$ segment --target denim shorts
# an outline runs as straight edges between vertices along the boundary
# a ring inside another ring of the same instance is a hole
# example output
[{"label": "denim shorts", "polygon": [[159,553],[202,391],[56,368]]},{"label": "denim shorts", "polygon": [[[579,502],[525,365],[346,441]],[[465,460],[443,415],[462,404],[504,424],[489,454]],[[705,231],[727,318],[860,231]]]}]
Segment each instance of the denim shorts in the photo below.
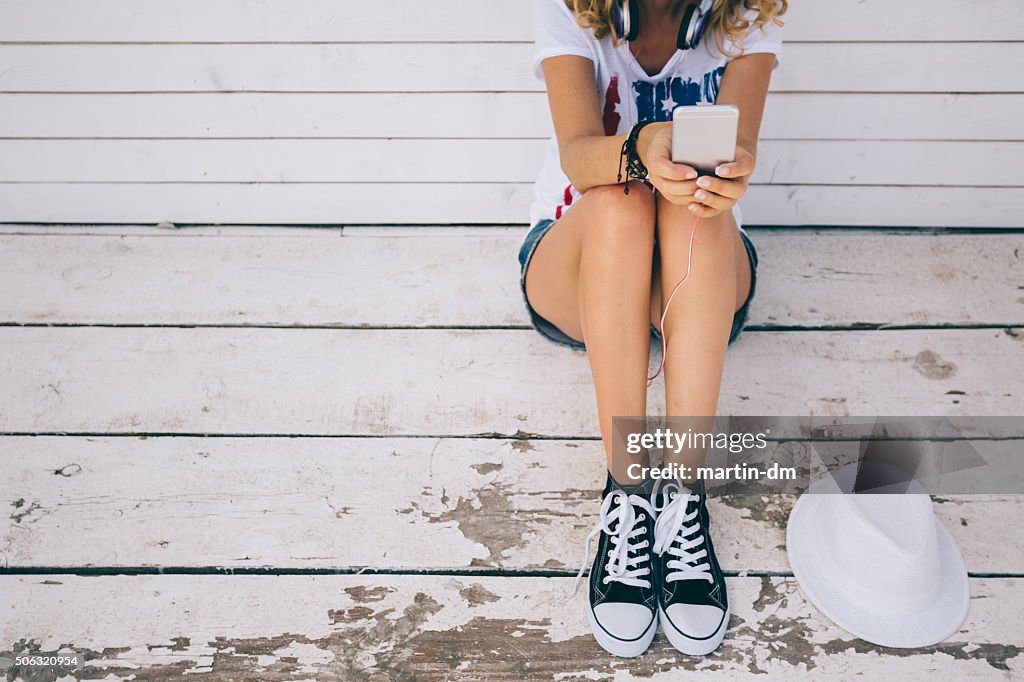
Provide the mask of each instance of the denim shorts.
[{"label": "denim shorts", "polygon": [[[520,284],[523,300],[534,328],[544,337],[556,343],[578,350],[585,350],[585,344],[570,337],[553,324],[538,314],[529,303],[526,294],[526,273],[536,247],[547,232],[555,223],[550,219],[543,219],[533,226],[524,239],[520,248],[518,256],[521,268]],[[758,258],[756,250],[747,233],[740,226],[740,235],[749,257],[751,272],[751,280],[748,296],[740,308],[735,312],[728,342],[730,344],[736,340],[746,325],[749,307],[755,293]],[[651,335],[659,345],[662,339],[659,330],[652,323]]]}]

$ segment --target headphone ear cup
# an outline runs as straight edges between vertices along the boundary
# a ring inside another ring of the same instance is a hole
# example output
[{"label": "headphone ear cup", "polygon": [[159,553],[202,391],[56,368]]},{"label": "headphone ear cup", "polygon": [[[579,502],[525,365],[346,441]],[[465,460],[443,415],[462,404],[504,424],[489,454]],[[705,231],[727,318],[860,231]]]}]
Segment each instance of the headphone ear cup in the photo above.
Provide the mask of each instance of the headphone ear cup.
[{"label": "headphone ear cup", "polygon": [[628,0],[628,5],[630,17],[629,30],[626,39],[630,41],[636,40],[639,34],[640,22],[639,0]]},{"label": "headphone ear cup", "polygon": [[613,29],[618,40],[632,41],[637,38],[639,31],[639,0],[619,0],[613,6]]},{"label": "headphone ear cup", "polygon": [[687,50],[696,46],[700,37],[703,21],[703,15],[698,4],[690,4],[685,10],[680,26],[677,38],[677,48],[681,50]]}]

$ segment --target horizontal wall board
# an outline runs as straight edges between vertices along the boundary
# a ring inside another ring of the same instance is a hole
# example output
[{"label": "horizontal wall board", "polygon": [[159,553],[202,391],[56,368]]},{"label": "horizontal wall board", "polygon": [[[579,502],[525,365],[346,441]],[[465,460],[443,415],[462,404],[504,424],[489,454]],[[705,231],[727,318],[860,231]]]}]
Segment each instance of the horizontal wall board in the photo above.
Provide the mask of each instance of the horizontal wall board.
[{"label": "horizontal wall board", "polygon": [[519,93],[476,92],[472,93],[250,93],[43,94],[39,93],[0,94],[0,137],[122,137],[135,138],[330,137],[439,138],[548,137],[552,132],[546,97],[541,92]]},{"label": "horizontal wall board", "polygon": [[[0,45],[0,92],[181,92],[210,91],[338,92],[541,91],[543,86],[530,74],[531,44],[487,43],[450,44],[426,43],[422,44],[225,45]],[[786,47],[783,63],[771,80],[773,91],[888,92],[1024,92],[1021,82],[1005,75],[1024,71],[1024,51],[1015,43],[887,43],[791,44]]]},{"label": "horizontal wall board", "polygon": [[[0,235],[0,287],[12,295],[0,298],[0,323],[97,324],[388,326],[527,326],[529,322],[521,298],[517,253],[526,229],[479,228],[480,234],[461,236],[458,228],[412,227],[413,236],[338,237],[337,230],[312,230],[276,228],[224,228],[220,235],[199,235],[191,228],[172,233],[152,227],[147,231],[111,228],[108,235],[77,235],[59,226],[53,235]],[[762,326],[1024,324],[1021,285],[1024,280],[1024,234],[935,235],[874,234],[845,231],[788,233],[751,231],[760,258],[756,299],[750,309],[749,324]]]},{"label": "horizontal wall board", "polygon": [[509,225],[488,225],[440,226],[406,225],[371,225],[349,226],[327,225],[274,225],[252,224],[200,225],[176,225],[168,223],[153,225],[136,224],[52,223],[0,223],[0,235],[40,236],[44,235],[61,236],[77,235],[82,236],[169,236],[174,235],[232,237],[260,237],[260,241],[301,236],[323,236],[327,235],[360,237],[395,236],[465,236],[488,237],[518,235],[523,228]]},{"label": "horizontal wall board", "polygon": [[[586,536],[598,519],[605,466],[603,446],[597,441],[516,441],[459,439],[149,438],[0,437],[5,483],[0,502],[12,514],[0,520],[0,552],[7,566],[189,566],[310,568],[578,570]],[[717,553],[724,571],[789,572],[784,533],[795,495],[712,495],[709,501]],[[1006,542],[1006,528],[1024,526],[1024,495],[942,495],[933,505],[939,519],[951,533],[972,573],[1010,573],[1024,570],[1024,542]],[[1020,448],[1003,441],[974,441],[973,447],[987,462]]]},{"label": "horizontal wall board", "polygon": [[[533,33],[531,4],[518,0],[491,0],[485,4],[470,0],[448,0],[430,5],[410,0],[392,0],[374,5],[372,11],[353,0],[265,0],[255,7],[244,0],[221,0],[213,4],[199,0],[93,0],[87,7],[73,0],[3,0],[0,4],[0,41],[87,42],[161,42],[336,41],[345,42],[440,41],[530,41]],[[969,6],[955,0],[916,0],[893,3],[880,0],[822,0],[806,3],[792,3],[785,17],[787,41],[919,41],[1024,40],[1024,15],[1015,0],[992,0]]]},{"label": "horizontal wall board", "polygon": [[[552,132],[546,97],[542,92],[480,93],[216,93],[50,94],[40,93],[0,94],[0,138],[275,138],[279,137],[426,138],[547,138]],[[771,93],[761,129],[761,139],[1013,140],[1024,140],[1024,129],[1017,123],[1024,106],[1024,94]]]},{"label": "horizontal wall board", "polygon": [[0,15],[4,20],[0,33],[0,41],[92,42],[320,42],[519,41],[532,33],[531,4],[513,0],[482,3],[472,0],[446,0],[441,3],[424,3],[411,0],[395,0],[367,5],[351,0],[264,0],[255,5],[244,0],[219,0],[213,4],[199,0],[140,0],[94,0],[89,10],[70,0],[3,0],[0,4]]},{"label": "horizontal wall board", "polygon": [[682,656],[660,635],[644,656],[624,662],[607,654],[595,643],[585,616],[586,589],[572,595],[572,579],[422,576],[93,576],[0,576],[0,609],[13,616],[0,622],[0,655],[13,659],[15,644],[33,643],[26,653],[58,650],[78,652],[88,663],[72,673],[105,679],[244,679],[258,682],[290,679],[445,680],[669,680],[681,677],[739,679],[758,673],[799,680],[849,680],[853,671],[873,680],[942,679],[1005,679],[1018,676],[1024,664],[1024,623],[1019,606],[1024,597],[1024,579],[970,579],[971,604],[964,624],[945,642],[917,649],[886,649],[852,637],[812,607],[791,577],[727,578],[731,619],[722,648],[706,658]]},{"label": "horizontal wall board", "polygon": [[[473,183],[534,182],[549,145],[548,140],[287,140],[0,140],[0,182],[246,182],[279,183],[331,182]],[[769,141],[760,142],[753,183],[833,185],[1024,186],[1024,142],[844,141]]]},{"label": "horizontal wall board", "polygon": [[[532,330],[398,330],[65,327],[0,327],[0,381],[7,397],[0,419],[0,431],[22,433],[40,432],[379,435],[537,434],[566,437],[597,436],[596,416],[590,371],[585,354],[551,343]],[[749,332],[733,346],[724,372],[719,411],[723,414],[804,415],[1016,415],[1024,392],[1024,333],[1018,329],[931,330],[810,332]],[[649,412],[661,411],[660,388],[651,392]]]},{"label": "horizontal wall board", "polygon": [[[58,183],[0,183],[0,222],[173,223],[346,224],[463,224],[526,223],[533,185],[525,183],[423,184],[273,184],[161,183],[139,184]],[[761,225],[979,227],[1024,227],[1024,188],[966,188],[761,185],[752,187],[742,204],[745,223]]]},{"label": "horizontal wall board", "polygon": [[786,39],[802,41],[907,41],[1024,40],[1024,11],[1019,4],[1009,0],[966,6],[953,0],[913,0],[893,3],[882,0],[818,0],[813,2],[792,2],[786,17]]},{"label": "horizontal wall board", "polygon": [[1024,140],[1024,130],[1016,122],[1024,107],[1024,96],[1012,94],[843,93],[790,93],[776,92],[769,96],[760,133],[761,138],[791,139],[948,140]]}]

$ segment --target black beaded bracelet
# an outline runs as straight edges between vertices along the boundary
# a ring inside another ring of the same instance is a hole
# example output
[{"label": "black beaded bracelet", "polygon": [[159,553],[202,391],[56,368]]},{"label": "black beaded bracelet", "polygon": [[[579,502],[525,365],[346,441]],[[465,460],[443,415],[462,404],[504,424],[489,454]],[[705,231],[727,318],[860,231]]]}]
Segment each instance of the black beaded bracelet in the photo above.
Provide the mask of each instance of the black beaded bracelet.
[{"label": "black beaded bracelet", "polygon": [[655,121],[653,120],[645,120],[637,123],[633,126],[623,143],[621,150],[617,182],[622,183],[622,174],[623,160],[625,160],[627,181],[624,185],[624,192],[627,196],[629,192],[628,181],[632,179],[644,181],[648,176],[648,170],[641,160],[636,148],[639,134],[643,127]]}]

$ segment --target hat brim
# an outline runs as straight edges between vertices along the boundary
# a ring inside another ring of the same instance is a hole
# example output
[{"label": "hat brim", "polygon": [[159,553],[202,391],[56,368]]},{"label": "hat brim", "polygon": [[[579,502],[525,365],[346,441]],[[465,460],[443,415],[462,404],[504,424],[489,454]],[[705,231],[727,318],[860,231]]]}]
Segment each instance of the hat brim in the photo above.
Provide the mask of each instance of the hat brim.
[{"label": "hat brim", "polygon": [[894,648],[912,648],[933,645],[956,633],[966,618],[969,607],[969,586],[964,562],[948,530],[935,518],[939,555],[941,565],[939,599],[920,611],[902,614],[875,611],[852,598],[822,561],[820,545],[815,542],[812,524],[827,494],[803,494],[797,501],[790,515],[787,527],[787,551],[791,568],[803,593],[822,613],[848,632],[871,643]]}]

